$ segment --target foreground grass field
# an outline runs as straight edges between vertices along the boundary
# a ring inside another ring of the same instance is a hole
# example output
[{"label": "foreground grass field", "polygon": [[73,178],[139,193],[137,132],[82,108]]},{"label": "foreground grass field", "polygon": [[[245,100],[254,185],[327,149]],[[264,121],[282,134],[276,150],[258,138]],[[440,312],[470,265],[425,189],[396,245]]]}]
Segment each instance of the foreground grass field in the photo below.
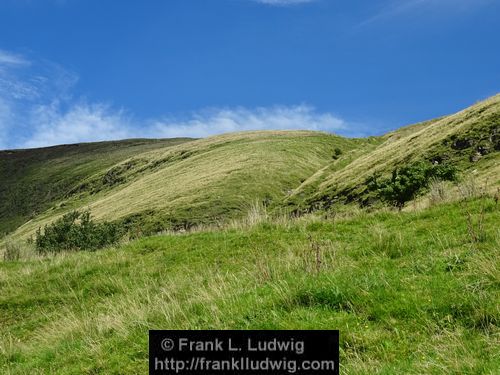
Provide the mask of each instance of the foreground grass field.
[{"label": "foreground grass field", "polygon": [[0,263],[0,374],[128,374],[147,373],[148,329],[296,329],[340,329],[342,374],[498,374],[500,370],[500,229],[500,209],[490,197],[434,206],[419,212],[361,212],[332,220],[310,218],[272,222],[258,217],[254,226],[187,234],[167,235],[140,239],[122,246],[93,253],[66,253],[54,257]]}]

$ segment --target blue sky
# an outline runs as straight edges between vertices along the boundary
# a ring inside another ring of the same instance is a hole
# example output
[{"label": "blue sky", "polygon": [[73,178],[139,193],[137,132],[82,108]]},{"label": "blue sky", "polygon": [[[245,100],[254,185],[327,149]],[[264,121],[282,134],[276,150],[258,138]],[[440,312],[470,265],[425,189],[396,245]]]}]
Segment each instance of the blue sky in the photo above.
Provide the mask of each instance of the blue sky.
[{"label": "blue sky", "polygon": [[229,131],[261,129],[308,129],[329,131],[349,136],[379,134],[403,125],[454,112],[500,91],[500,0],[494,0],[195,0],[132,0],[110,1],[88,0],[2,0],[0,4],[0,148],[36,147],[64,143],[138,137],[206,136]]}]

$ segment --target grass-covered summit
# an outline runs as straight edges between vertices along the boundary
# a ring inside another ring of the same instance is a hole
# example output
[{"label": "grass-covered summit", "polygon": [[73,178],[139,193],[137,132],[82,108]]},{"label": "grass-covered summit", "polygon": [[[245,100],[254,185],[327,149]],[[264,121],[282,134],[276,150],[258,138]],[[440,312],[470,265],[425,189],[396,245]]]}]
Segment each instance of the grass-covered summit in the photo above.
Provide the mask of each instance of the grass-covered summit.
[{"label": "grass-covered summit", "polygon": [[[95,159],[88,160],[88,155],[84,154],[80,165],[75,166],[78,155],[71,153],[63,160],[69,160],[65,172],[71,179],[61,181],[58,173],[51,183],[43,169],[55,170],[52,176],[61,169],[52,159],[32,166],[36,173],[25,174],[13,180],[6,174],[5,178],[11,189],[18,189],[20,193],[35,185],[41,184],[50,192],[53,183],[62,193],[50,200],[41,199],[40,212],[24,219],[31,219],[12,233],[15,238],[26,238],[41,227],[76,208],[90,208],[97,220],[120,221],[134,232],[153,233],[168,229],[186,229],[196,225],[226,223],[229,219],[243,216],[254,203],[277,206],[298,186],[312,174],[331,161],[336,149],[346,152],[363,147],[373,142],[361,139],[348,139],[324,133],[304,131],[265,131],[230,134],[186,142],[176,141],[176,146],[166,140],[161,148],[157,142],[138,152],[132,148],[127,148],[130,152],[122,153],[122,159],[112,165],[106,165],[99,154],[95,154]],[[77,174],[77,166],[88,169],[86,173]],[[9,207],[15,206],[14,199],[7,197]],[[16,151],[21,154],[37,151]],[[27,201],[30,194],[21,194]],[[12,223],[11,215],[5,218]],[[63,148],[60,158],[66,153]]]},{"label": "grass-covered summit", "polygon": [[400,129],[379,137],[350,139],[319,132],[303,131],[266,131],[229,134],[197,140],[182,139],[149,141],[142,140],[61,146],[42,149],[5,151],[0,153],[0,231],[15,238],[27,238],[40,228],[75,209],[90,209],[96,219],[120,223],[135,235],[151,234],[167,230],[187,229],[202,225],[222,225],[235,218],[242,218],[253,204],[263,204],[275,211],[302,213],[317,209],[329,209],[332,205],[350,203],[362,206],[376,204],[381,195],[368,183],[376,178],[386,179],[400,169],[419,163],[429,165],[443,165],[455,169],[458,179],[473,174],[476,181],[487,182],[492,190],[500,184],[498,155],[500,151],[500,94],[455,114]]}]

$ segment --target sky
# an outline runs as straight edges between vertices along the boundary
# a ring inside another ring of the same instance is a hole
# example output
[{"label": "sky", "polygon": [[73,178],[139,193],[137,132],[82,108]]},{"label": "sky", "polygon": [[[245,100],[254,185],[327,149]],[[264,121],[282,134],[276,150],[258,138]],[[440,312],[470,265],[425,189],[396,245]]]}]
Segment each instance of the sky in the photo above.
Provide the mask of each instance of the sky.
[{"label": "sky", "polygon": [[111,1],[89,0],[1,0],[0,5],[0,149],[39,147],[60,144],[128,138],[201,137],[233,131],[269,129],[305,129],[326,131],[352,137],[375,135],[409,124],[452,113],[500,92],[500,0],[129,0]]}]

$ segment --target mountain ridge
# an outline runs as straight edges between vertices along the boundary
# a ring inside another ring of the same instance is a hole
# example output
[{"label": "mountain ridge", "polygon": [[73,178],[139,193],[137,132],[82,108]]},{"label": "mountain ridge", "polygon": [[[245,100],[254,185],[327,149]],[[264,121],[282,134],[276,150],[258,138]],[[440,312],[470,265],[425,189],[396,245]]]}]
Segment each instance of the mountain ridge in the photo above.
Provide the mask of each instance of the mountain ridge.
[{"label": "mountain ridge", "polygon": [[[431,163],[447,163],[457,166],[462,176],[475,170],[478,181],[490,180],[491,187],[500,185],[498,156],[500,127],[500,95],[496,95],[454,114],[404,127],[378,137],[346,138],[322,132],[306,131],[254,131],[224,134],[201,139],[131,140],[59,146],[49,148],[0,152],[0,175],[3,181],[19,177],[18,183],[4,182],[0,188],[0,227],[15,238],[25,238],[70,210],[89,208],[98,220],[120,221],[132,225],[148,227],[147,233],[169,229],[183,229],[198,225],[221,223],[245,215],[252,204],[258,202],[275,209],[301,212],[324,208],[337,203],[367,204],[366,181],[375,173],[388,176],[394,168],[419,160]],[[4,212],[14,210],[20,196],[43,196],[44,205],[27,205],[22,215],[13,218]],[[25,160],[21,169],[12,174],[11,155],[46,155],[40,160]],[[47,189],[32,194],[33,187],[47,185]],[[75,152],[79,147],[88,151],[81,153]],[[9,202],[9,191],[20,189],[12,194]]]}]

